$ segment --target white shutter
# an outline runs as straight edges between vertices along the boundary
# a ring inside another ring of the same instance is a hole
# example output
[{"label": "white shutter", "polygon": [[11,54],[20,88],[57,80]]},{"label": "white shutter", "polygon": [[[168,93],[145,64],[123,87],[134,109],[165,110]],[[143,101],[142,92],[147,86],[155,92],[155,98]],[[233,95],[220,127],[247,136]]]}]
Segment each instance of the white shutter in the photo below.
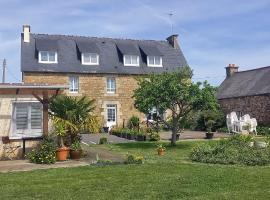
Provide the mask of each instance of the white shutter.
[{"label": "white shutter", "polygon": [[25,105],[21,104],[17,104],[16,107],[16,129],[19,130],[27,129],[28,127],[28,107]]},{"label": "white shutter", "polygon": [[38,104],[32,104],[31,107],[31,129],[41,129],[42,127],[42,106]]}]

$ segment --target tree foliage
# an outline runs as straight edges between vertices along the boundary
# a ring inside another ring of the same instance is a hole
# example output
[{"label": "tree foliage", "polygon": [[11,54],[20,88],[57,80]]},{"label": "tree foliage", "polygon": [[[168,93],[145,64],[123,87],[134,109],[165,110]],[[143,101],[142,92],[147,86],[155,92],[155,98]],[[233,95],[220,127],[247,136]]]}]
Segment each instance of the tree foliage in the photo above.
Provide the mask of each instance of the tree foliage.
[{"label": "tree foliage", "polygon": [[91,100],[84,96],[79,98],[62,95],[59,95],[54,99],[50,105],[50,115],[53,117],[54,121],[60,123],[64,123],[69,133],[74,134],[78,134],[76,133],[87,131],[92,132],[97,130],[96,126],[93,126],[93,123],[98,124],[98,121],[94,115],[93,117],[93,112],[95,108],[94,104],[94,100]]},{"label": "tree foliage", "polygon": [[161,113],[167,110],[171,112],[172,119],[171,123],[161,119],[172,131],[172,139],[171,141],[174,146],[176,139],[176,134],[181,130],[179,125],[192,110],[198,110],[202,108],[207,100],[207,95],[204,96],[201,88],[199,83],[194,83],[191,81],[192,75],[192,70],[188,67],[184,67],[174,72],[167,72],[159,74],[152,74],[146,77],[142,77],[138,78],[138,88],[134,91],[135,107],[142,112],[147,113],[154,107]]}]

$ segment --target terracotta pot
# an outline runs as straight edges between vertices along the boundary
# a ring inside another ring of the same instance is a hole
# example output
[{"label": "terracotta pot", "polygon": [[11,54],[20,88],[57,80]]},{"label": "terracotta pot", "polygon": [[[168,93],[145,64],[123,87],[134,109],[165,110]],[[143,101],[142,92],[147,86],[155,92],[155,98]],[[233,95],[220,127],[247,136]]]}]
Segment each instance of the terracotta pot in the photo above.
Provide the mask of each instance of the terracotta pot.
[{"label": "terracotta pot", "polygon": [[82,152],[82,150],[70,150],[70,155],[71,159],[77,160],[81,158]]},{"label": "terracotta pot", "polygon": [[68,154],[69,156],[70,149],[66,147],[63,147],[56,150],[56,157],[58,161],[63,161],[67,160]]},{"label": "terracotta pot", "polygon": [[156,150],[158,151],[158,155],[161,156],[163,156],[165,152],[165,150],[161,149]]}]

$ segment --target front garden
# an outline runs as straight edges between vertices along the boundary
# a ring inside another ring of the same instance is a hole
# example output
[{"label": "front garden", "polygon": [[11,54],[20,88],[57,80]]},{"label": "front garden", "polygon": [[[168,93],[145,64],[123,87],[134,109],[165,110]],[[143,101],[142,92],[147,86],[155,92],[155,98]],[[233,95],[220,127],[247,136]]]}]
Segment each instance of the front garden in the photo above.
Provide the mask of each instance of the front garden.
[{"label": "front garden", "polygon": [[[270,186],[270,170],[269,166],[253,166],[249,167],[240,165],[203,164],[191,161],[189,157],[193,148],[199,145],[214,145],[216,141],[197,142],[181,141],[173,147],[167,143],[163,143],[166,148],[164,156],[157,156],[157,142],[138,142],[118,144],[109,144],[98,146],[104,148],[116,154],[126,155],[127,153],[138,156],[144,156],[144,164],[122,165],[91,165],[83,167],[43,170],[39,170],[28,172],[4,173],[0,174],[1,188],[0,186],[1,199],[105,199],[268,199],[270,195],[269,184]],[[91,148],[95,148],[94,144]]]}]

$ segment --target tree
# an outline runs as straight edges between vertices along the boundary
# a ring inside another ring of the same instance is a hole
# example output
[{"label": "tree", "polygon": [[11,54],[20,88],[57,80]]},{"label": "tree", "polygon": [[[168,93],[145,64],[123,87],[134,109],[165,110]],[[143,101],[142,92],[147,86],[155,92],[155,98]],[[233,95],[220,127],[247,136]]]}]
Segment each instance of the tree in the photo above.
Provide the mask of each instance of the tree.
[{"label": "tree", "polygon": [[168,110],[171,112],[171,117],[172,119],[170,123],[164,119],[159,119],[164,123],[171,129],[172,135],[171,144],[174,145],[176,144],[176,136],[180,129],[180,124],[191,111],[199,109],[203,106],[202,91],[200,87],[200,83],[193,84],[191,80],[192,76],[192,70],[188,67],[184,67],[174,72],[167,72],[159,74],[151,74],[146,77],[142,77],[138,78],[138,88],[134,91],[135,107],[142,112],[147,114],[154,106],[161,114]]},{"label": "tree", "polygon": [[95,108],[94,104],[94,100],[89,100],[86,96],[79,98],[62,95],[59,95],[51,102],[50,107],[50,114],[53,118],[55,122],[60,123],[64,123],[67,130],[73,136],[80,132],[85,131],[93,131],[94,127],[93,124],[94,122],[97,126],[99,124],[95,117],[92,114]]}]

